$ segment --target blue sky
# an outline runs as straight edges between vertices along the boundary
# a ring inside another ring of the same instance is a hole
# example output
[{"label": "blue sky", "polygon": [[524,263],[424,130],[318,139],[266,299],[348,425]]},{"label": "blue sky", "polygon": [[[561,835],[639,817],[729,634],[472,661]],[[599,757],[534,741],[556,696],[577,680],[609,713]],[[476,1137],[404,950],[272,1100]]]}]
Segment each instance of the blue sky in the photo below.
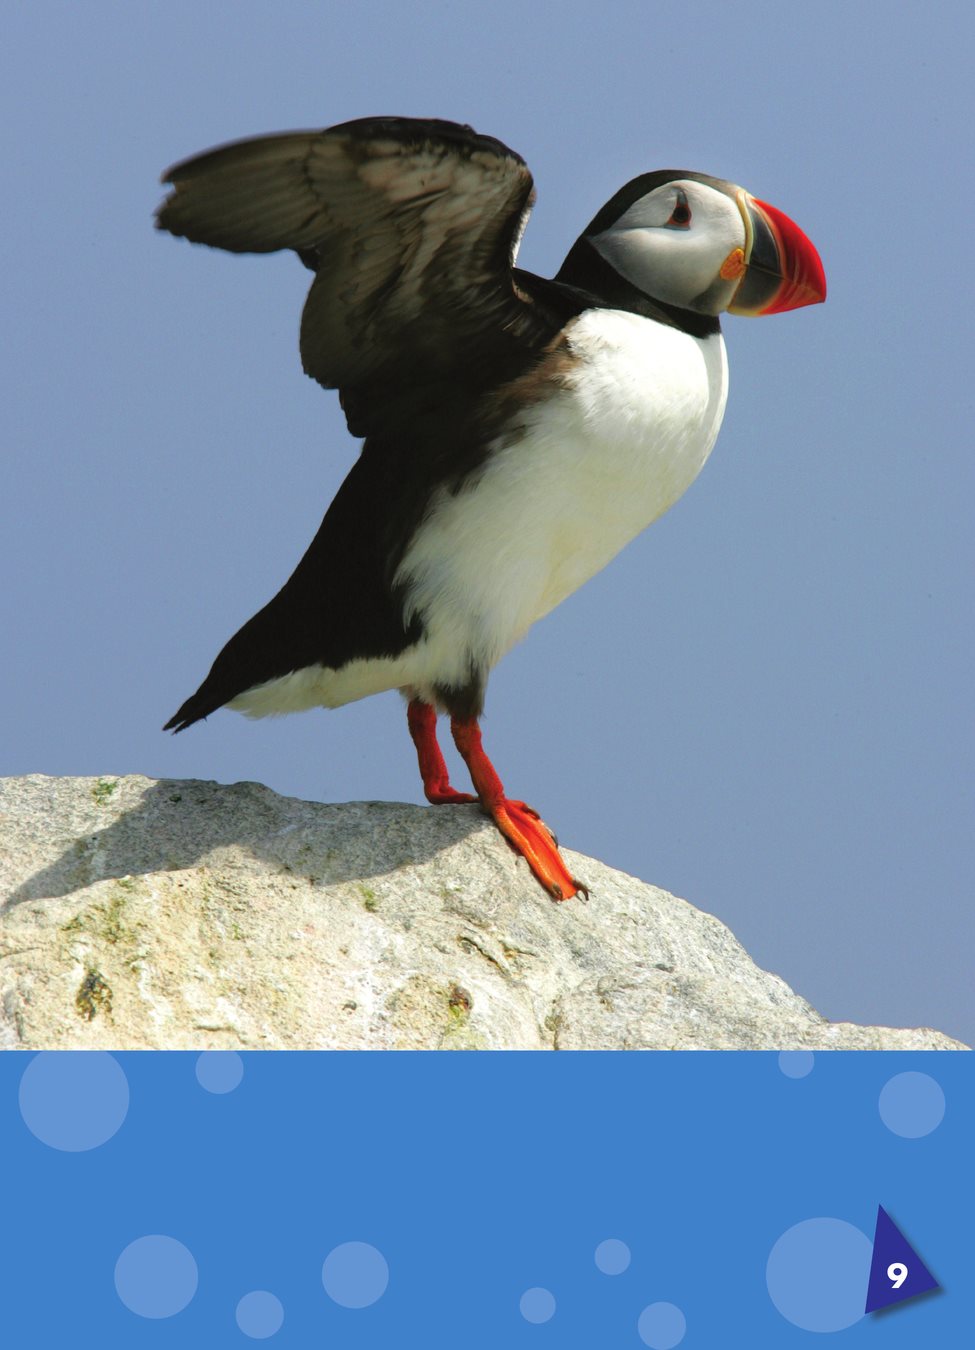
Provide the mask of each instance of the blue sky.
[{"label": "blue sky", "polygon": [[484,739],[509,790],[540,808],[564,843],[674,891],[724,920],[754,955],[832,1018],[940,1028],[973,1041],[971,692],[972,272],[971,17],[958,5],[608,4],[188,4],[34,4],[7,15],[0,100],[5,129],[3,306],[10,334],[3,363],[2,697],[7,716],[0,771],[248,779],[309,799],[422,800],[399,697],[254,724],[226,711],[174,739],[158,729],[203,676],[218,648],[289,576],[356,452],[334,400],[300,373],[296,330],[308,275],[293,257],[240,258],[191,247],[152,230],[160,170],[180,158],[234,137],[388,112],[462,119],[519,149],[532,167],[540,195],[518,261],[550,276],[595,210],[629,177],[660,166],[690,167],[734,180],[791,214],[820,248],[831,290],[827,305],[760,321],[726,320],[732,389],[723,431],[704,474],[674,510],[531,634],[495,671]]}]

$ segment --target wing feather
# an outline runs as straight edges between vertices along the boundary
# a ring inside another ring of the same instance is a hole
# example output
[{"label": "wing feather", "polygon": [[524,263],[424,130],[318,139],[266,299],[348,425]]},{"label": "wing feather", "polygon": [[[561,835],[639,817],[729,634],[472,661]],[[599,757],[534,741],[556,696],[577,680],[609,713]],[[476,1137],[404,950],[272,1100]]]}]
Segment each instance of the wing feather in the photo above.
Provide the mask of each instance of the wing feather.
[{"label": "wing feather", "polygon": [[522,158],[501,143],[458,124],[434,120],[372,118],[317,131],[265,136],[221,147],[174,166],[163,177],[173,188],[157,212],[158,227],[191,240],[236,252],[267,252],[292,248],[316,274],[302,314],[300,350],[305,371],[326,387],[339,388],[354,434],[371,434],[406,409],[410,386],[418,380],[445,390],[456,375],[469,391],[479,372],[517,362],[552,339],[553,323],[513,281],[514,256],[534,197],[531,175]]}]

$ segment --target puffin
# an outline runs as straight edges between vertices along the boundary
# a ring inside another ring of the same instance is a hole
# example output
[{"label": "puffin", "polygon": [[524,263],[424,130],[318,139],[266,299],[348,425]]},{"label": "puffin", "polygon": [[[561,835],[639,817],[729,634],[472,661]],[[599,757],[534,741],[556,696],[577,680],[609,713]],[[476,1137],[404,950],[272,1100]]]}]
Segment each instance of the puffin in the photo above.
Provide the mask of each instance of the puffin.
[{"label": "puffin", "polygon": [[[537,811],[507,793],[482,744],[480,724],[489,672],[512,646],[674,503],[700,473],[721,426],[729,383],[720,314],[768,316],[825,300],[826,282],[818,252],[789,216],[732,182],[688,170],[655,170],[631,179],[594,215],[551,280],[520,269],[515,258],[536,193],[526,161],[501,142],[457,122],[374,116],[319,130],[266,135],[226,144],[174,165],[161,180],[171,188],[155,215],[158,228],[196,243],[244,254],[292,250],[314,275],[299,325],[303,371],[338,396],[350,431],[362,448],[289,581],[221,648],[206,679],[163,727],[177,733],[225,706],[254,718],[341,705],[387,690],[402,691],[426,799],[436,805],[477,802],[554,900],[587,895]],[[436,734],[442,713],[472,781],[473,794],[452,786]]]}]

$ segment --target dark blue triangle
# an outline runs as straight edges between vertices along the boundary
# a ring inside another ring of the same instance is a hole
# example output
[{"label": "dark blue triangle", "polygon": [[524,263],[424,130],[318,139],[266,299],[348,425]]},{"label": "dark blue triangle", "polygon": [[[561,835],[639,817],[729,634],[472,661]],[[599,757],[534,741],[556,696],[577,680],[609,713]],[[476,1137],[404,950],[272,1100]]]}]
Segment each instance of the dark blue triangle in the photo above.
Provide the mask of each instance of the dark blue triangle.
[{"label": "dark blue triangle", "polygon": [[865,1312],[869,1313],[940,1287],[937,1281],[881,1205],[878,1209]]}]

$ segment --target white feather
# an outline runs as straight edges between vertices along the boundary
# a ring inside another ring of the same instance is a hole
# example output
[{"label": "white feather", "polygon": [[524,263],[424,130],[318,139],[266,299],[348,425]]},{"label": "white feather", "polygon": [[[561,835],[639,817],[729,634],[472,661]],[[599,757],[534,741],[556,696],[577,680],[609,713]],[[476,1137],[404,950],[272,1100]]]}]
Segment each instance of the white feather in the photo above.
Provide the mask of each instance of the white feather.
[{"label": "white feather", "polygon": [[339,670],[301,670],[242,694],[229,705],[254,716],[321,705],[333,707],[388,688],[405,688],[432,699],[434,685],[467,684],[472,666],[486,672],[541,618],[608,563],[631,540],[672,505],[700,473],[719,431],[727,396],[727,364],[721,334],[698,339],[672,327],[622,311],[592,309],[571,322],[566,333],[577,360],[564,386],[526,411],[523,436],[495,447],[481,472],[461,493],[440,492],[400,564],[395,580],[406,585],[409,618],[419,614],[426,628],[423,640],[395,658],[353,661]]}]

